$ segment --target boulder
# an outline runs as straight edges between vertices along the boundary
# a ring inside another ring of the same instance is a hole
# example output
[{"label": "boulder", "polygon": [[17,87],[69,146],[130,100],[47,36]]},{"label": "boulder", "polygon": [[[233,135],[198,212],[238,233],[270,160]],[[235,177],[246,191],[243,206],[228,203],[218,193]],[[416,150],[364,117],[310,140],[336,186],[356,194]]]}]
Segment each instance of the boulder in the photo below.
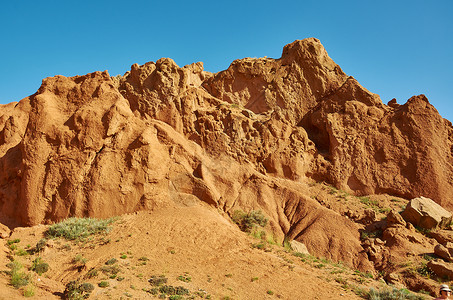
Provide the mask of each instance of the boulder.
[{"label": "boulder", "polygon": [[307,255],[311,255],[310,254],[306,246],[302,243],[295,240],[291,240],[290,243],[290,245],[293,251]]},{"label": "boulder", "polygon": [[448,278],[448,280],[452,280],[453,278],[453,265],[452,263],[448,263],[440,260],[432,260],[427,263],[428,268],[434,273],[438,276],[442,278]]},{"label": "boulder", "polygon": [[410,200],[405,209],[401,214],[406,221],[411,223],[415,226],[427,229],[440,228],[445,228],[449,226],[452,220],[452,214],[441,206],[429,198],[421,197]]},{"label": "boulder", "polygon": [[437,244],[434,249],[434,253],[445,260],[449,262],[453,262],[452,250],[453,250],[452,248],[448,248],[440,244]]}]

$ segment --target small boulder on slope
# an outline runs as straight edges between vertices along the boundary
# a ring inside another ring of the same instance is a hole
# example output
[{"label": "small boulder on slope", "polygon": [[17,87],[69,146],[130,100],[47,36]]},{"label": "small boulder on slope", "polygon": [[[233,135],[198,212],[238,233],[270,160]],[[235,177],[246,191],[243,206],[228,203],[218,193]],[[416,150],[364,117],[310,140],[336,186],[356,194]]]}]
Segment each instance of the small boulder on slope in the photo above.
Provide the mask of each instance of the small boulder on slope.
[{"label": "small boulder on slope", "polygon": [[427,229],[439,228],[443,229],[450,225],[452,218],[452,214],[441,206],[432,200],[428,198],[422,197],[411,199],[407,205],[405,209],[401,214],[406,221],[411,223],[415,226]]}]

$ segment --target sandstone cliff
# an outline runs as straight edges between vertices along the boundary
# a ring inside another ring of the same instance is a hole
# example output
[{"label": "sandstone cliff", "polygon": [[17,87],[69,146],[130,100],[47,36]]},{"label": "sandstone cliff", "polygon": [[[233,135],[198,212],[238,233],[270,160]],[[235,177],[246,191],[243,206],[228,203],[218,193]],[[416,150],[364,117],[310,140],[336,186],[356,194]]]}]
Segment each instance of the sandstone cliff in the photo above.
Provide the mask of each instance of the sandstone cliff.
[{"label": "sandstone cliff", "polygon": [[214,74],[203,71],[202,62],[180,68],[171,59],[165,58],[139,66],[135,64],[123,77],[111,77],[106,71],[68,78],[60,76],[45,79],[37,93],[18,102],[0,107],[0,221],[10,225],[31,225],[56,221],[71,216],[105,217],[175,204],[188,206],[198,203],[204,203],[230,214],[236,209],[261,209],[270,219],[275,235],[304,241],[311,252],[361,268],[370,266],[359,240],[359,226],[338,212],[324,207],[306,192],[308,184],[325,181],[347,192],[359,195],[384,193],[408,198],[420,196],[430,197],[448,209],[453,209],[452,145],[453,128],[450,122],[442,118],[423,95],[412,97],[405,105],[397,105],[394,100],[385,106],[378,96],[368,91],[330,59],[326,51],[317,39],[311,38],[285,45],[281,59],[247,58],[234,61],[227,70]]}]

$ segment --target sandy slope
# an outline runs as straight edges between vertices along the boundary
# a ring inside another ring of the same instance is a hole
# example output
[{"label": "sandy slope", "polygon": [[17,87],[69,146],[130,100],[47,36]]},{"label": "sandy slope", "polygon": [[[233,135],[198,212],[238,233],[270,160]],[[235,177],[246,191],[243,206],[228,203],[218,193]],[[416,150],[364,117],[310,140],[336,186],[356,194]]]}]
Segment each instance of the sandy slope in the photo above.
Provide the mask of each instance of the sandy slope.
[{"label": "sandy slope", "polygon": [[[70,243],[71,249],[64,245],[69,243],[62,239],[52,241],[41,255],[50,266],[50,270],[41,277],[35,276],[34,281],[40,286],[54,293],[63,291],[64,287],[59,282],[65,284],[71,280],[84,277],[91,268],[101,268],[108,259],[116,258],[121,269],[117,276],[125,280],[110,279],[100,271],[96,277],[82,280],[93,283],[96,287],[89,299],[145,299],[155,297],[142,290],[151,288],[148,279],[153,275],[165,275],[170,285],[187,287],[192,293],[198,292],[202,295],[211,295],[211,299],[273,299],[361,299],[350,291],[345,291],[326,271],[312,266],[285,252],[283,248],[275,246],[269,253],[251,246],[258,240],[238,230],[236,226],[212,209],[200,206],[192,207],[175,207],[152,211],[141,212],[122,216],[115,224],[112,231],[103,238],[105,245],[99,239],[77,245]],[[41,238],[46,226],[16,229],[10,239],[20,238],[19,248],[29,244],[33,246]],[[0,280],[1,287],[0,291],[1,299],[21,299],[20,292],[7,285],[8,277],[2,273]],[[42,288],[36,288],[34,299],[53,299],[58,297],[47,292]],[[72,260],[79,253],[87,260],[86,266],[78,270]],[[1,253],[2,270],[7,262],[6,250]],[[109,281],[110,286],[102,289],[96,285],[103,280]],[[17,257],[26,264],[34,258],[29,256]],[[192,278],[189,282],[184,282],[176,279],[180,275]],[[143,257],[148,259],[144,265]],[[128,256],[122,260],[121,255]]]}]

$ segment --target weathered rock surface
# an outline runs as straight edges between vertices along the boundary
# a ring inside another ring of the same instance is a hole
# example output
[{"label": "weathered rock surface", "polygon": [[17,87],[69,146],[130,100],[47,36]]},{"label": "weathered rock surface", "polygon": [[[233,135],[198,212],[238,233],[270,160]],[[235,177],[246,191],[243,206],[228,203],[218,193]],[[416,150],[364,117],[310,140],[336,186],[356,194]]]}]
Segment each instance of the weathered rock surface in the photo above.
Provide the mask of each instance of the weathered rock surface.
[{"label": "weathered rock surface", "polygon": [[446,278],[449,280],[453,279],[453,264],[451,263],[444,262],[440,260],[430,260],[427,265],[430,270],[434,273],[441,278]]},{"label": "weathered rock surface", "polygon": [[438,228],[443,229],[450,225],[452,218],[452,214],[448,211],[432,200],[428,198],[422,197],[417,197],[419,198],[412,199],[407,205],[405,209],[401,214],[404,219],[409,222],[416,226],[427,229]]},{"label": "weathered rock surface", "polygon": [[290,243],[291,248],[293,251],[307,255],[311,254],[309,253],[307,248],[304,244],[299,242],[295,240],[291,240]]},{"label": "weathered rock surface", "polygon": [[449,230],[438,230],[436,231],[432,231],[428,233],[430,237],[434,238],[437,242],[443,245],[445,245],[448,243],[452,243],[453,241],[453,231]]},{"label": "weathered rock surface", "polygon": [[[68,78],[60,76],[45,79],[37,93],[19,102],[0,106],[0,221],[11,226],[54,222],[70,216],[106,217],[141,210],[167,206],[171,203],[188,206],[202,202],[229,213],[237,209],[261,209],[270,219],[271,227],[282,240],[284,236],[304,243],[310,253],[364,269],[372,267],[359,240],[359,225],[323,206],[306,194],[306,183],[314,181],[326,181],[348,192],[358,194],[386,193],[405,197],[428,196],[447,208],[453,208],[452,155],[453,126],[442,118],[423,95],[413,97],[404,105],[384,105],[376,94],[370,93],[332,61],[319,41],[312,38],[285,45],[281,59],[249,58],[234,61],[227,70],[214,74],[203,71],[203,63],[195,63],[181,68],[168,58],[132,67],[122,78],[112,78],[106,71]],[[388,229],[388,241],[394,241],[397,234]]]},{"label": "weathered rock surface", "polygon": [[434,253],[448,262],[453,262],[453,255],[452,257],[453,250],[452,248],[448,248],[442,245],[443,244],[439,244],[434,247]]}]

